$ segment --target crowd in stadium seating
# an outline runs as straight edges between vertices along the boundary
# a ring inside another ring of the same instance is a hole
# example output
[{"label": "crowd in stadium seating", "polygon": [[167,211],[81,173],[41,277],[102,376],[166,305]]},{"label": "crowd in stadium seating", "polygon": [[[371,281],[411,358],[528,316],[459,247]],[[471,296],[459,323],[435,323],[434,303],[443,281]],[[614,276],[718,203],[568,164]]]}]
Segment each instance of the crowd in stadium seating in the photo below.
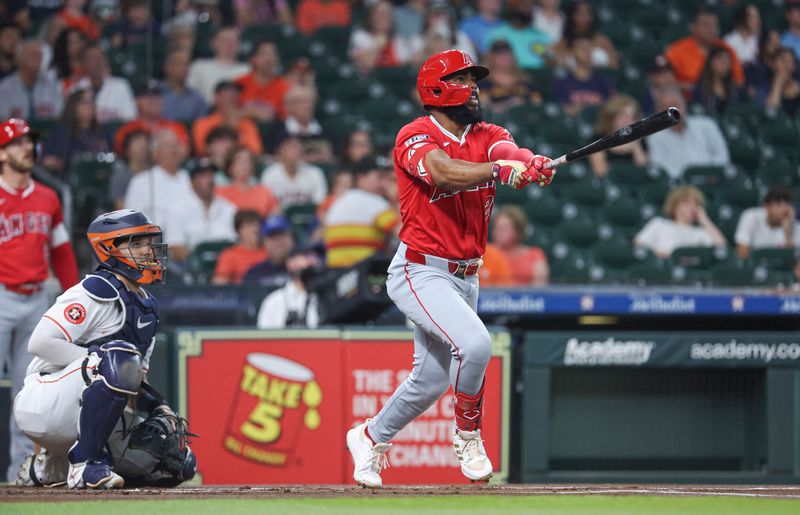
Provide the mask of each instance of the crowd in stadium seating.
[{"label": "crowd in stadium seating", "polygon": [[[139,208],[164,227],[176,276],[227,285],[246,281],[277,286],[289,281],[288,261],[311,250],[330,266],[345,266],[397,241],[397,199],[388,156],[399,126],[424,112],[416,101],[415,69],[430,53],[453,47],[467,51],[492,69],[480,86],[485,118],[508,127],[521,145],[553,157],[668,106],[678,106],[684,114],[680,125],[648,138],[592,156],[587,162],[566,167],[548,191],[498,192],[498,204],[481,279],[487,285],[541,285],[553,281],[639,281],[643,278],[605,260],[598,246],[649,249],[658,261],[668,260],[674,246],[773,247],[796,249],[800,244],[793,205],[800,191],[799,124],[800,1],[720,0],[711,4],[687,1],[433,0],[233,0],[8,0],[0,8],[0,118],[22,117],[47,134],[40,165],[73,187],[92,182],[99,194],[87,212],[76,205],[75,236],[97,210],[124,207]],[[750,270],[761,263],[741,250],[735,263],[722,252],[713,265]],[[594,226],[594,232],[582,236],[557,224]],[[781,283],[792,280],[790,269],[769,275]],[[548,205],[560,212],[543,215],[536,207]],[[511,269],[509,261],[526,263],[523,270]],[[666,218],[655,217],[663,204]],[[769,211],[777,202],[781,215]]]}]

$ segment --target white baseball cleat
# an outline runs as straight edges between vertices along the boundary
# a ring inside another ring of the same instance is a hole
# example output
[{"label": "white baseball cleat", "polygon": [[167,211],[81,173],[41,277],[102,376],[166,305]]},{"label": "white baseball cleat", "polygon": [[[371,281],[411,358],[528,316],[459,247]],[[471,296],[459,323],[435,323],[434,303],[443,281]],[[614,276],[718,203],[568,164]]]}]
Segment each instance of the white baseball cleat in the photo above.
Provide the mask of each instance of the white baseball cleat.
[{"label": "white baseball cleat", "polygon": [[361,486],[372,488],[382,488],[381,470],[389,466],[386,453],[393,444],[384,443],[374,444],[366,435],[366,428],[369,418],[366,422],[348,431],[346,437],[347,447],[351,453],[354,463],[353,479]]},{"label": "white baseball cleat", "polygon": [[57,459],[44,448],[40,452],[27,455],[24,461],[20,466],[15,483],[16,486],[56,487],[66,485],[66,474],[68,463],[66,459]]},{"label": "white baseball cleat", "polygon": [[463,431],[457,428],[453,436],[453,445],[457,456],[460,462],[461,469],[464,476],[473,481],[487,481],[491,478],[493,471],[493,467],[491,462],[486,453],[481,436],[480,430],[472,431]]}]

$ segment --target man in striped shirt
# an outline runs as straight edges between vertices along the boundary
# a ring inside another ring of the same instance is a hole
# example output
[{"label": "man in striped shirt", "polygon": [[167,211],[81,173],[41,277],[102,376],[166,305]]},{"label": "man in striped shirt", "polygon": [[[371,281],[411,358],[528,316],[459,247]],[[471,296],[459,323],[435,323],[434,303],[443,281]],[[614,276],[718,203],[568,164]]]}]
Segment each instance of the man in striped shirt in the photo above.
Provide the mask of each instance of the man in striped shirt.
[{"label": "man in striped shirt", "polygon": [[382,166],[372,157],[366,157],[354,166],[355,187],[341,195],[332,205],[326,215],[324,222],[324,238],[327,256],[327,266],[333,268],[345,268],[353,265],[384,249],[391,236],[397,236],[401,225],[399,213],[391,207],[385,196],[387,168]]}]

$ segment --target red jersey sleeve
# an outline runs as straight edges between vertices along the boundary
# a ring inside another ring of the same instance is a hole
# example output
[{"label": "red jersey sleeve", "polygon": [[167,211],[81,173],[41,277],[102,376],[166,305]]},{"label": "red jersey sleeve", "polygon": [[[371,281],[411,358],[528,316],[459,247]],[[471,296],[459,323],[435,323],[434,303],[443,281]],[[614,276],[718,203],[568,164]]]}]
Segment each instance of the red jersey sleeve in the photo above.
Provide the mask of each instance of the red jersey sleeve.
[{"label": "red jersey sleeve", "polygon": [[403,129],[398,136],[394,152],[396,165],[413,177],[422,180],[432,186],[436,186],[424,164],[424,158],[426,154],[433,150],[441,148],[430,133],[424,127],[418,126],[414,127],[412,124]]},{"label": "red jersey sleeve", "polygon": [[504,154],[507,154],[509,150],[516,150],[518,147],[514,139],[507,129],[497,125],[491,124],[486,124],[486,129],[488,134],[487,161],[491,161],[505,157],[499,156],[494,152],[499,147],[504,147]]}]

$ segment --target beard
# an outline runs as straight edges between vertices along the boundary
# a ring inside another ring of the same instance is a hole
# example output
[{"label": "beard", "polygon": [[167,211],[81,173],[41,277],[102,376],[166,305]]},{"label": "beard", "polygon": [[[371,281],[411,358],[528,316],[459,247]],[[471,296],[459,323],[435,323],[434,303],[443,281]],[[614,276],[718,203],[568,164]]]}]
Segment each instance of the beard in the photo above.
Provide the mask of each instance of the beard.
[{"label": "beard", "polygon": [[443,107],[437,108],[445,115],[456,123],[463,126],[483,121],[483,116],[480,102],[478,102],[477,106],[471,107],[466,103],[462,105],[458,106]]},{"label": "beard", "polygon": [[35,160],[32,155],[25,155],[21,157],[23,158],[18,158],[7,155],[7,158],[5,162],[8,166],[17,171],[23,173],[31,171],[35,163]]}]

